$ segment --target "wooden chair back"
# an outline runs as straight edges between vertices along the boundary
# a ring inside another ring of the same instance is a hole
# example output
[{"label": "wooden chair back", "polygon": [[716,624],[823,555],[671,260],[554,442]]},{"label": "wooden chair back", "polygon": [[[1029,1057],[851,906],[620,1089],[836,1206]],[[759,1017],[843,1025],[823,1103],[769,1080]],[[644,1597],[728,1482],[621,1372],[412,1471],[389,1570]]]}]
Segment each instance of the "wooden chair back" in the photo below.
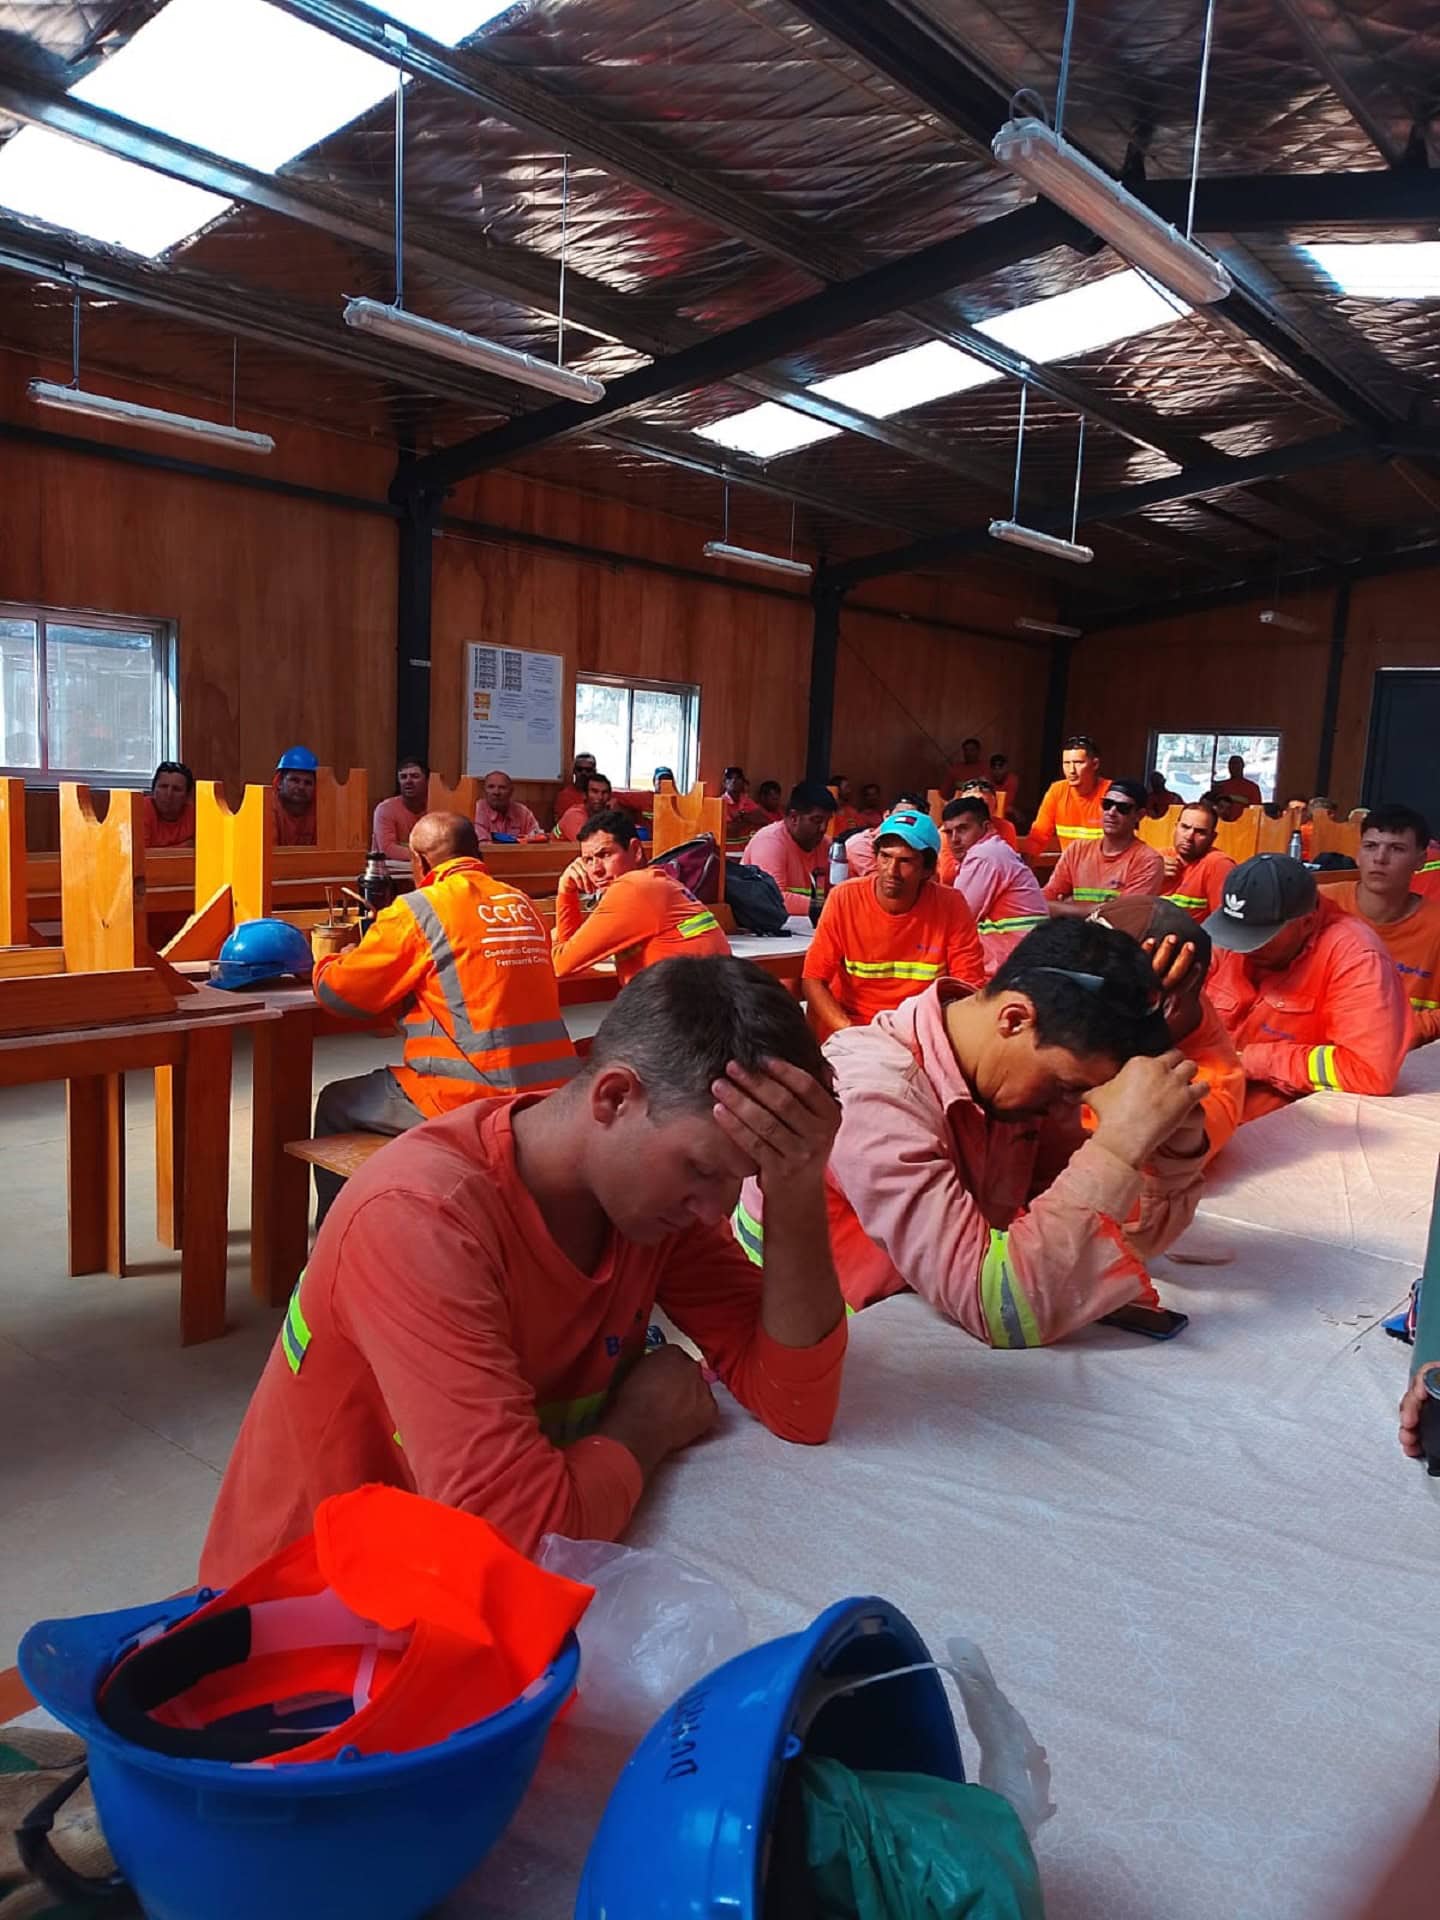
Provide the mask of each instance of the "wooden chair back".
[{"label": "wooden chair back", "polygon": [[1313,815],[1311,854],[1312,859],[1324,853],[1338,853],[1357,859],[1361,834],[1360,822],[1334,818],[1321,811]]},{"label": "wooden chair back", "polygon": [[1160,852],[1167,853],[1172,850],[1174,833],[1182,808],[1173,805],[1162,817],[1154,818],[1143,812],[1137,830],[1137,837],[1147,845]]},{"label": "wooden chair back", "polygon": [[1215,845],[1239,863],[1251,858],[1258,851],[1259,825],[1264,818],[1263,809],[1257,806],[1246,807],[1238,821],[1221,820],[1217,829]]},{"label": "wooden chair back", "polygon": [[473,820],[476,809],[483,794],[483,781],[473,776],[463,776],[453,788],[447,785],[439,775],[432,772],[429,777],[427,800],[428,810],[454,812]]},{"label": "wooden chair back", "polygon": [[60,875],[62,938],[66,969],[72,973],[135,968],[144,964],[149,954],[146,926],[143,818],[144,795],[131,791],[111,790],[105,819],[98,819],[90,787],[66,782],[60,789]]},{"label": "wooden chair back", "polygon": [[1284,855],[1288,853],[1291,837],[1300,825],[1300,805],[1296,804],[1285,809],[1278,818],[1271,818],[1261,807],[1258,826],[1256,852],[1260,853]]},{"label": "wooden chair back", "polygon": [[234,923],[268,916],[272,910],[276,852],[272,837],[270,786],[247,785],[239,811],[232,811],[222,782],[200,781],[196,789],[195,907],[203,910],[224,887],[230,890]]},{"label": "wooden chair back", "polygon": [[723,797],[707,798],[704,783],[700,782],[686,794],[662,792],[654,796],[651,853],[653,859],[688,840],[707,833],[713,836],[720,850],[719,899],[723,901],[725,874],[725,807]]},{"label": "wooden chair back", "polygon": [[16,778],[0,779],[0,947],[25,945],[29,938],[27,855],[25,828],[25,789],[23,780]]},{"label": "wooden chair back", "polygon": [[372,819],[368,796],[368,773],[362,769],[350,770],[342,781],[331,768],[322,766],[317,773],[316,799],[317,847],[328,849],[367,852],[371,843]]}]

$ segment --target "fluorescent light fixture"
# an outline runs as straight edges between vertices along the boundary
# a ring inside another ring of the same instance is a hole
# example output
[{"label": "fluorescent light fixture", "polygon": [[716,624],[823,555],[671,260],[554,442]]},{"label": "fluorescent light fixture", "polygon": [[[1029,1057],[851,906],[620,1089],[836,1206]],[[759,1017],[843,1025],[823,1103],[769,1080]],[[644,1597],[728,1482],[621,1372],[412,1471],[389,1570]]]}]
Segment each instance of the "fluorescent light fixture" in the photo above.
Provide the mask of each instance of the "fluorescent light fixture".
[{"label": "fluorescent light fixture", "polygon": [[1094,558],[1093,548],[1034,529],[1012,520],[992,520],[988,529],[990,536],[1002,542],[1019,546],[1055,558],[1079,564],[1089,564]]},{"label": "fluorescent light fixture", "polygon": [[348,301],[343,316],[345,323],[357,331],[369,333],[434,356],[507,378],[570,400],[591,404],[604,397],[605,387],[599,380],[397,307],[359,296]]},{"label": "fluorescent light fixture", "polygon": [[840,429],[773,402],[766,402],[696,430],[699,437],[763,461],[836,436]]},{"label": "fluorescent light fixture", "polygon": [[1077,639],[1083,636],[1083,629],[1074,626],[1022,616],[1016,619],[1015,626],[1022,630],[1051,636]]},{"label": "fluorescent light fixture", "polygon": [[1312,623],[1297,616],[1285,613],[1276,609],[1266,609],[1260,613],[1259,619],[1262,624],[1287,631],[1299,633],[1309,633],[1315,630]]},{"label": "fluorescent light fixture", "polygon": [[[246,165],[273,172],[371,108],[393,91],[395,68],[259,0],[227,0],[221,33],[214,0],[170,0],[123,46],[70,89],[72,96]],[[0,150],[0,203],[29,216],[154,258],[228,210],[231,201],[36,127],[25,127]],[[379,10],[452,46],[504,10],[510,0],[393,0]]]},{"label": "fluorescent light fixture", "polygon": [[1169,324],[1189,313],[1189,309],[1151,286],[1140,274],[1128,269],[1052,297],[1046,298],[980,323],[976,330],[1039,365],[1074,358]]},{"label": "fluorescent light fixture", "polygon": [[1349,242],[1320,244],[1301,248],[1348,296],[1372,299],[1440,299],[1440,241],[1413,242]]},{"label": "fluorescent light fixture", "polygon": [[703,549],[704,556],[797,577],[810,577],[814,571],[811,564],[790,558],[735,545],[723,540],[705,542]]},{"label": "fluorescent light fixture", "polygon": [[994,136],[991,150],[997,162],[1101,238],[1132,265],[1145,272],[1190,305],[1208,305],[1222,299],[1232,292],[1232,282],[1224,266],[1203,248],[1184,237],[1041,120],[1029,117],[1008,121]]},{"label": "fluorescent light fixture", "polygon": [[28,397],[37,404],[124,425],[175,435],[257,454],[270,454],[275,444],[271,435],[247,431],[208,419],[175,413],[39,379],[29,382]]}]

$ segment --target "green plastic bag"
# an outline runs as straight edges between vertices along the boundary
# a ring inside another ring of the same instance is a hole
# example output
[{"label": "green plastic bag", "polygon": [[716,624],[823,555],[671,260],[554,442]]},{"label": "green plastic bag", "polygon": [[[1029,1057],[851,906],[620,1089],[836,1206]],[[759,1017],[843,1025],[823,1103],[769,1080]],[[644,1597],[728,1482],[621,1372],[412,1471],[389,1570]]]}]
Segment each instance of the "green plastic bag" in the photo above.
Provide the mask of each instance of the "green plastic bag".
[{"label": "green plastic bag", "polygon": [[802,1763],[801,1787],[811,1894],[819,1920],[1044,1920],[1037,1864],[1022,1823],[1007,1800],[983,1787],[908,1773],[856,1772],[831,1759],[809,1758]]}]

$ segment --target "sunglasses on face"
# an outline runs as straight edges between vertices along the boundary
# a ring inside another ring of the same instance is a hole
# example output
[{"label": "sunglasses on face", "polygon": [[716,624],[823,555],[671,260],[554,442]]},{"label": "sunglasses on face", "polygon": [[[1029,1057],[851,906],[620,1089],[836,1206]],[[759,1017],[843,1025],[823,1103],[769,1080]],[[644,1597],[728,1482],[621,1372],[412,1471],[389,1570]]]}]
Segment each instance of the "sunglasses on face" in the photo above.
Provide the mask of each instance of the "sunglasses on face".
[{"label": "sunglasses on face", "polygon": [[1101,800],[1101,811],[1112,811],[1128,815],[1136,810],[1134,803],[1107,797]]}]

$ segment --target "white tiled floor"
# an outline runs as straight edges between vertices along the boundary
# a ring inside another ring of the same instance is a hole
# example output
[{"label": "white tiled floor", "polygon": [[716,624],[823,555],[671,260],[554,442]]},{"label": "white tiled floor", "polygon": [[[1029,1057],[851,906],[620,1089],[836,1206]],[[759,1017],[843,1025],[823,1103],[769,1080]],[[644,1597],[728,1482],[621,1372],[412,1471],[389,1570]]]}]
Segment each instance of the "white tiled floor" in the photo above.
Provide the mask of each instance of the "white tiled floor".
[{"label": "white tiled floor", "polygon": [[[154,1239],[153,1082],[143,1073],[127,1080],[128,1250],[136,1270],[124,1279],[66,1274],[64,1092],[59,1086],[0,1091],[0,1517],[0,1668],[12,1664],[17,1639],[35,1619],[137,1603],[190,1585],[216,1488],[250,1393],[277,1329],[279,1314],[254,1302],[248,1284],[250,1074],[248,1051],[237,1051],[233,1110],[228,1331],[223,1339],[185,1350],[178,1345],[178,1257]],[[395,1043],[358,1037],[322,1042],[316,1049],[316,1086],[396,1057]]]}]

